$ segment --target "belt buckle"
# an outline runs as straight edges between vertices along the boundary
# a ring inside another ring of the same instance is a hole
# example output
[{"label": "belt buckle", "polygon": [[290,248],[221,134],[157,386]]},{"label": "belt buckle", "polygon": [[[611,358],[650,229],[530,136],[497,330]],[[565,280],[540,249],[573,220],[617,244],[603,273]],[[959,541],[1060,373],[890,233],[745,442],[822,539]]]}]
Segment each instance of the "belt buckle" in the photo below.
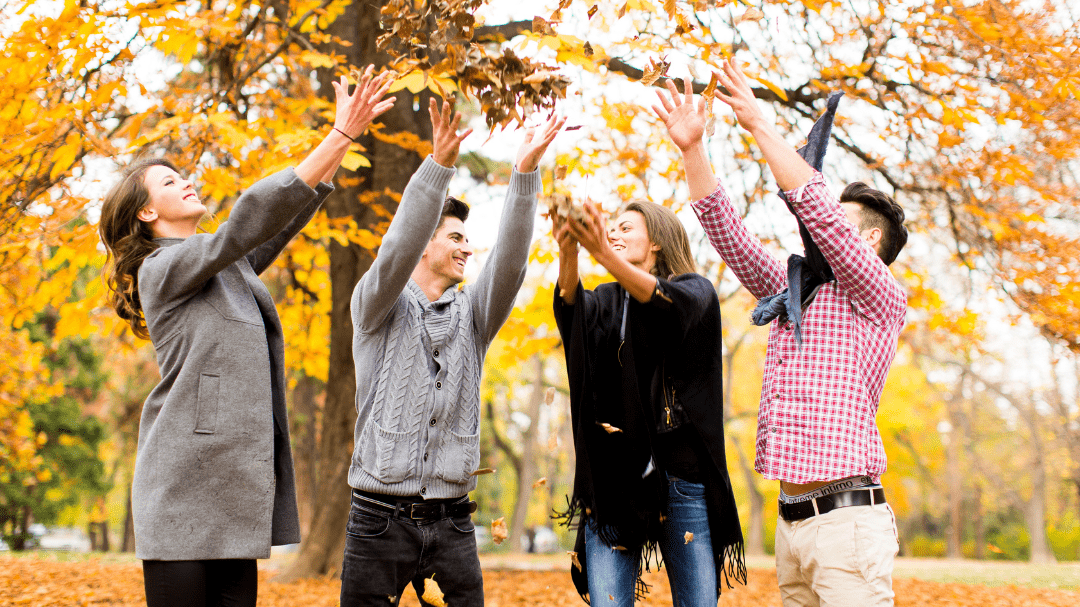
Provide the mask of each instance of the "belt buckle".
[{"label": "belt buckle", "polygon": [[434,504],[417,503],[413,503],[410,508],[409,513],[409,518],[412,520],[420,520],[428,518],[432,516],[429,512]]}]

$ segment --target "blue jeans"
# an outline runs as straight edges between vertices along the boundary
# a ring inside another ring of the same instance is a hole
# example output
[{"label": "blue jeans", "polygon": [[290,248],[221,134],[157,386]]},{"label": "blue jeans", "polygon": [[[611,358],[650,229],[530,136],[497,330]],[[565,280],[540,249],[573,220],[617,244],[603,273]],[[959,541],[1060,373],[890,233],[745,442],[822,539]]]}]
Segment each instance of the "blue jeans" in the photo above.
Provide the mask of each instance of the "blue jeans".
[{"label": "blue jeans", "polygon": [[424,592],[424,579],[435,576],[447,604],[457,607],[483,606],[484,602],[483,585],[473,523],[469,514],[458,517],[414,520],[368,508],[354,493],[349,520],[346,527],[346,545],[342,566],[341,607],[377,606],[382,607],[399,605],[402,591],[411,583],[419,598]]},{"label": "blue jeans", "polygon": [[[660,547],[671,588],[674,607],[717,607],[717,578],[712,550],[703,485],[671,477],[669,481],[669,499],[664,526],[665,534],[660,543]],[[595,607],[607,606],[630,607],[634,605],[635,581],[640,554],[611,548],[603,543],[587,524],[585,530],[589,594],[591,603]],[[693,532],[693,539],[687,544],[685,532]]]}]

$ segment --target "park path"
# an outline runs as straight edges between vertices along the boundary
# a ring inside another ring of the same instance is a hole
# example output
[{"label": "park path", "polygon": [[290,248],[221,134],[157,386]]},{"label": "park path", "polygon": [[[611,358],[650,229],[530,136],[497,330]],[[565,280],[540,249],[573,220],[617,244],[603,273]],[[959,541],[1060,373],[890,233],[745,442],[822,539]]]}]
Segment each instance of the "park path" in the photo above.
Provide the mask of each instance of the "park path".
[{"label": "park path", "polygon": [[[55,607],[140,607],[144,605],[141,568],[137,563],[120,562],[94,557],[84,560],[65,562],[28,557],[0,556],[0,606]],[[1080,604],[1080,592],[1006,586],[989,587],[965,584],[929,582],[909,578],[894,581],[898,607],[1075,607]],[[567,571],[488,569],[484,573],[487,607],[525,606],[546,607],[584,605],[573,589]],[[259,603],[260,607],[337,607],[339,586],[337,579],[307,580],[288,584],[270,583],[273,571],[263,570],[260,574]],[[780,604],[774,572],[766,569],[750,569],[747,585],[724,591],[719,607],[774,607]],[[638,605],[671,607],[671,601],[666,580],[662,573],[652,572],[645,575],[653,589],[649,597]],[[415,607],[420,604],[410,589],[403,596],[402,605]]]}]

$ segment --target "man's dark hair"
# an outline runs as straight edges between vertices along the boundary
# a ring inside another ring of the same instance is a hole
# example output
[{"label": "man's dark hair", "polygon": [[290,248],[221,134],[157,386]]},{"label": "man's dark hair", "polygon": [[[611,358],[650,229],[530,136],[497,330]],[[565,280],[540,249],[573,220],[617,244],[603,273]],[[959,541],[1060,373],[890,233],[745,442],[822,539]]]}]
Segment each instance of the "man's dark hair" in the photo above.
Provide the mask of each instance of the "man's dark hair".
[{"label": "man's dark hair", "polygon": [[436,228],[436,233],[441,228],[447,217],[454,217],[465,223],[469,215],[470,208],[466,203],[452,196],[447,196],[444,202],[438,224]]},{"label": "man's dark hair", "polygon": [[889,196],[860,182],[855,182],[848,185],[843,191],[840,197],[840,203],[857,203],[860,208],[860,231],[868,229],[879,228],[882,233],[878,254],[886,265],[891,265],[907,242],[908,233],[904,225],[905,214],[903,208]]}]

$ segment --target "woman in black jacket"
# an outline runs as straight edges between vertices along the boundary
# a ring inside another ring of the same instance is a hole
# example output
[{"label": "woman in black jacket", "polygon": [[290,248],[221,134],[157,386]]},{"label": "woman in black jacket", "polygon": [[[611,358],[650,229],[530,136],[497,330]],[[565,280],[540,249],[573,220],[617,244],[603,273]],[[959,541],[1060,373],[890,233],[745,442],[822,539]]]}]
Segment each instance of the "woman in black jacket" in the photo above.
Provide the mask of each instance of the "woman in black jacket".
[{"label": "woman in black jacket", "polygon": [[[713,284],[696,272],[685,229],[671,210],[648,201],[630,203],[607,234],[599,210],[585,202],[580,219],[562,220],[553,212],[554,234],[560,249],[560,272],[554,310],[566,353],[577,462],[574,489],[566,519],[578,523],[576,550],[581,567],[572,569],[575,585],[584,598],[603,605],[630,605],[647,589],[640,577],[658,547],[665,563],[675,605],[715,607],[722,579],[745,581],[742,534],[726,467],[723,425],[720,305]],[[579,282],[577,262],[579,243],[618,280],[587,291]]]}]

